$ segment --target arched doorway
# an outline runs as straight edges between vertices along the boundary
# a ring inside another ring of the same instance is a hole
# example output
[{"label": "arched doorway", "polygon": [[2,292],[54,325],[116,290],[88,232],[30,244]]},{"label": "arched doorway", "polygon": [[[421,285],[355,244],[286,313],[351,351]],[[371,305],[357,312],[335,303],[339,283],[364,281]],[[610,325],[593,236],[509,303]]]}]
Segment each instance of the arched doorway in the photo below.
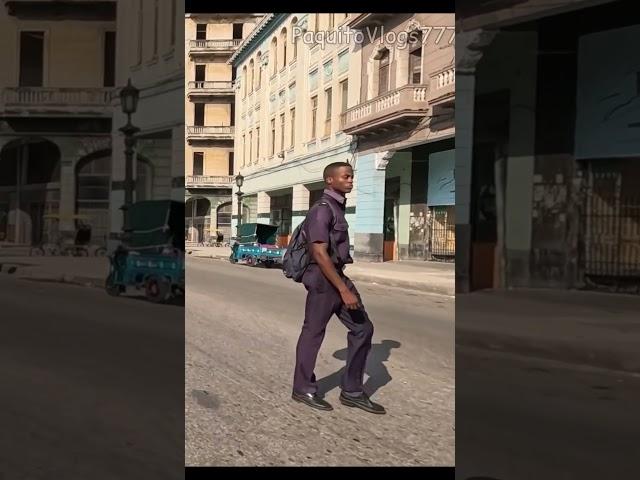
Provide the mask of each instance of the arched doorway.
[{"label": "arched doorway", "polygon": [[187,200],[185,204],[185,227],[186,241],[191,242],[205,242],[209,239],[210,233],[210,220],[211,206],[209,200],[203,197],[192,197]]},{"label": "arched doorway", "polygon": [[58,213],[60,194],[60,150],[56,144],[48,140],[37,138],[22,138],[14,140],[5,145],[0,152],[0,167],[4,173],[0,177],[0,241],[29,244],[40,243],[46,230],[44,215]]},{"label": "arched doorway", "polygon": [[91,225],[92,231],[91,243],[102,245],[106,245],[109,232],[109,204],[111,172],[111,150],[102,150],[91,154],[80,160],[76,167],[76,212],[81,215],[86,215],[90,218],[86,221]]},{"label": "arched doorway", "polygon": [[227,202],[218,206],[216,210],[216,228],[223,236],[225,241],[228,241],[232,235],[231,221],[232,219],[232,202]]}]

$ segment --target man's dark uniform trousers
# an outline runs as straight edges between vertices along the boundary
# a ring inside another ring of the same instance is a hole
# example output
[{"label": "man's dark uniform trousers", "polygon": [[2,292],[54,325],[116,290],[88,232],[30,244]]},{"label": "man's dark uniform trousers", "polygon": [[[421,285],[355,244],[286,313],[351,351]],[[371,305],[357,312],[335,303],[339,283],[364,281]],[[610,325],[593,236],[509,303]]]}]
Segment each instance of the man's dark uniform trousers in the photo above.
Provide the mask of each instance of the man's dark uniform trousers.
[{"label": "man's dark uniform trousers", "polygon": [[[366,360],[371,347],[373,332],[373,326],[363,306],[356,310],[350,310],[343,304],[340,293],[324,275],[317,264],[312,260],[304,274],[302,281],[308,293],[306,301],[304,325],[297,344],[294,380],[294,391],[301,394],[309,393],[315,394],[317,390],[316,379],[314,372],[317,356],[325,335],[326,326],[334,313],[349,330],[348,337],[348,351],[346,369],[342,381],[342,391],[349,393],[358,394],[363,392],[363,379]],[[308,243],[321,242],[331,245],[329,232],[333,228],[337,261],[336,269],[346,285],[362,304],[360,296],[352,281],[343,274],[344,265],[353,262],[349,250],[348,224],[345,217],[345,198],[337,192],[325,188],[321,201],[331,202],[337,215],[334,221],[332,211],[328,205],[314,205],[308,213],[305,226]]]}]

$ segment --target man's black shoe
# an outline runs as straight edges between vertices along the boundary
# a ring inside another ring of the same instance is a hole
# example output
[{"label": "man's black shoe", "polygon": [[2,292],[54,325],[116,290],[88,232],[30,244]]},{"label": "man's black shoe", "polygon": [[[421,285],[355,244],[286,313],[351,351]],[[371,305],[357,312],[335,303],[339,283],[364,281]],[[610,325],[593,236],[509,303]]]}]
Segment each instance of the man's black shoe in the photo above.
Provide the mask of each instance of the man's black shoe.
[{"label": "man's black shoe", "polygon": [[310,393],[300,394],[302,393],[292,392],[292,399],[299,402],[303,403],[311,407],[316,409],[328,411],[333,410],[333,408],[330,404],[319,397],[315,394]]},{"label": "man's black shoe", "polygon": [[370,413],[379,414],[386,414],[384,407],[371,401],[367,395],[363,393],[359,396],[354,396],[346,395],[343,391],[339,398],[341,403],[346,406],[350,407],[354,407],[362,409]]}]

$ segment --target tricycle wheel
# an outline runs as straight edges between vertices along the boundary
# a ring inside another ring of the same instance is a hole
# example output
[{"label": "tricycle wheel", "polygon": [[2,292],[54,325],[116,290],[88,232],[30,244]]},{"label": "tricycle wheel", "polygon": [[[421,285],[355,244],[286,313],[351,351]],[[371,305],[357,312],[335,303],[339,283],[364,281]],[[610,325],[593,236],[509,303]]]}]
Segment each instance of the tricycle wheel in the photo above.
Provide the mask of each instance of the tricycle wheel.
[{"label": "tricycle wheel", "polygon": [[237,258],[236,260],[234,256],[232,253],[229,257],[229,258],[230,263],[234,264],[237,263]]},{"label": "tricycle wheel", "polygon": [[245,260],[247,265],[252,267],[256,265],[256,258],[250,255],[248,256],[247,256]]},{"label": "tricycle wheel", "polygon": [[264,262],[265,268],[272,268],[274,264],[274,262],[269,260]]},{"label": "tricycle wheel", "polygon": [[150,276],[147,280],[145,284],[145,293],[147,298],[151,301],[155,303],[160,303],[164,302],[168,300],[171,294],[171,285],[166,279],[155,276]]},{"label": "tricycle wheel", "polygon": [[123,291],[123,286],[119,285],[113,283],[113,276],[110,274],[107,278],[105,284],[105,288],[108,295],[113,296],[119,296]]}]

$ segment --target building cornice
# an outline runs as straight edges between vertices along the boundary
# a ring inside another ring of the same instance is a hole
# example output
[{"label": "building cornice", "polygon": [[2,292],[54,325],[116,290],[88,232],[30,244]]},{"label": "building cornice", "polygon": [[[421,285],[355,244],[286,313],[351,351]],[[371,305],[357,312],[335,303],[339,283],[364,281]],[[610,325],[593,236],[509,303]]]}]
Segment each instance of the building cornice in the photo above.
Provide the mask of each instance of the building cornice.
[{"label": "building cornice", "polygon": [[267,14],[256,26],[252,31],[247,38],[245,38],[227,62],[228,64],[236,66],[246,59],[250,54],[250,53],[259,43],[276,29],[290,14],[286,13],[280,13],[276,14]]},{"label": "building cornice", "polygon": [[[256,180],[256,179],[274,174],[294,168],[299,167],[318,161],[338,155],[346,154],[353,157],[352,147],[354,146],[350,139],[346,138],[343,142],[320,151],[296,156],[290,159],[285,163],[267,166],[258,170],[249,172],[244,175],[246,181]],[[247,195],[257,193],[258,190],[252,190],[250,185],[245,185]],[[322,181],[322,170],[318,170],[318,180]],[[283,184],[282,189],[288,185]]]}]

